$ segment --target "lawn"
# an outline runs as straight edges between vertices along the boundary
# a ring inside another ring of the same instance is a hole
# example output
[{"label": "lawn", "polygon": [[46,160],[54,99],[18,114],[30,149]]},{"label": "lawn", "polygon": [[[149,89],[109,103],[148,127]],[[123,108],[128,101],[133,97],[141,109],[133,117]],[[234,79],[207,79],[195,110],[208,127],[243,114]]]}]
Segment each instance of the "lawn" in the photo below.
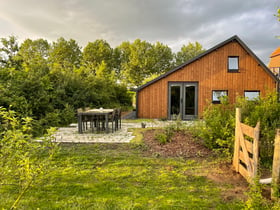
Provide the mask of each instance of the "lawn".
[{"label": "lawn", "polygon": [[[218,164],[218,160],[214,158],[200,159],[186,159],[178,157],[161,157],[152,155],[148,155],[144,152],[146,148],[141,144],[60,144],[61,149],[54,161],[54,168],[24,196],[19,205],[18,209],[146,209],[238,209],[242,208],[243,202],[237,199],[225,199],[224,193],[232,188],[231,184],[218,184],[208,178],[206,175],[209,170],[215,170]],[[0,186],[0,207],[6,209],[11,206],[18,193],[14,186],[6,185],[8,186]]]}]

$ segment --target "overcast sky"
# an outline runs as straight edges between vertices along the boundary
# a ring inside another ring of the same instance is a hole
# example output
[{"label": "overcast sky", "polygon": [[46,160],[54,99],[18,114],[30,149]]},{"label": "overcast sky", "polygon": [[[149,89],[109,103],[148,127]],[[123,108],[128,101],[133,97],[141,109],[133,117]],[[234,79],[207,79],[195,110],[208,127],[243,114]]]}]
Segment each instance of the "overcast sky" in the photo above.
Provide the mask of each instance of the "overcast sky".
[{"label": "overcast sky", "polygon": [[98,39],[105,39],[113,48],[119,45],[124,41],[133,41],[138,38],[151,42],[159,41],[171,47],[174,52],[179,50],[182,45],[191,42],[198,41],[206,50],[234,35],[238,35],[248,46],[264,63],[268,63],[270,53],[280,46],[280,40],[275,37],[280,34],[280,23],[274,15],[277,13],[277,9],[280,5],[280,1],[272,0],[0,0],[0,37],[7,37],[11,35],[15,36],[21,41],[27,38],[36,39],[41,37],[50,41],[54,41],[61,37],[68,39],[75,39],[83,48],[88,42],[92,42]]}]

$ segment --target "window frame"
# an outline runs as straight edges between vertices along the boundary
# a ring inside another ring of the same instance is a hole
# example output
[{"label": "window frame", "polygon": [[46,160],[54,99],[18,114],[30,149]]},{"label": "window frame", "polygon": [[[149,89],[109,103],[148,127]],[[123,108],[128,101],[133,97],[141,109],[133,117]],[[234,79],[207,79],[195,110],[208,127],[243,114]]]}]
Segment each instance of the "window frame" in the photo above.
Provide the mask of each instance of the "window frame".
[{"label": "window frame", "polygon": [[246,94],[245,96],[246,92],[251,93],[249,92],[254,92],[258,93],[258,99],[260,96],[260,90],[244,90],[244,98],[246,98],[246,99],[251,101],[257,99],[257,97],[251,98],[246,97]]},{"label": "window frame", "polygon": [[214,94],[214,92],[219,92],[217,91],[221,92],[225,92],[227,94],[225,95],[221,95],[224,96],[228,96],[228,90],[212,90],[212,103],[215,104],[219,104],[222,102],[218,99],[219,100],[214,100],[214,96],[213,98]]},{"label": "window frame", "polygon": [[[228,56],[227,65],[227,71],[230,73],[234,73],[239,72],[239,56]],[[237,69],[233,68],[230,68],[230,59],[235,59],[233,58],[237,59]]]}]

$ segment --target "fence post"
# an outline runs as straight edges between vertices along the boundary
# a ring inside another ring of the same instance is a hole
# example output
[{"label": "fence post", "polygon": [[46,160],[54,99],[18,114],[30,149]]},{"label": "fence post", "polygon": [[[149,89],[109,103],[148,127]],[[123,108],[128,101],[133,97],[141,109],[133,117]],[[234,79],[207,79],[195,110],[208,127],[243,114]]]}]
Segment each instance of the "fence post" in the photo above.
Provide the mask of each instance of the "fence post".
[{"label": "fence post", "polygon": [[273,163],[272,174],[272,181],[271,198],[273,200],[275,200],[279,198],[279,186],[280,182],[279,178],[280,174],[280,129],[277,129],[276,133],[274,149]]},{"label": "fence post", "polygon": [[258,173],[258,169],[259,155],[259,144],[260,128],[260,123],[259,121],[254,129],[254,133],[253,150],[253,178],[256,178]]},{"label": "fence post", "polygon": [[240,108],[236,108],[236,115],[235,119],[236,117],[235,128],[235,137],[234,152],[233,161],[233,165],[236,171],[239,172],[239,157],[240,143],[239,139],[240,137],[239,124],[241,120],[241,110]]}]

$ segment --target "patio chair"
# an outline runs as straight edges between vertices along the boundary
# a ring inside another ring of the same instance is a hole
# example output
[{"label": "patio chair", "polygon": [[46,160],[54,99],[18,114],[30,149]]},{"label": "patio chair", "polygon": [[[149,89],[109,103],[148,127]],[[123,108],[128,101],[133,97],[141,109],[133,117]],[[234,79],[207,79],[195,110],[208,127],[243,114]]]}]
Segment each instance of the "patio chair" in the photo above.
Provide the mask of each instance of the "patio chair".
[{"label": "patio chair", "polygon": [[[99,115],[101,116],[97,116],[97,131],[106,130],[106,124],[105,126],[106,120],[106,119],[104,115]],[[114,132],[115,120],[116,111],[115,110],[110,114],[108,116],[108,130],[110,127],[110,122],[112,126],[112,132]]]},{"label": "patio chair", "polygon": [[[93,121],[92,117],[86,116],[82,116],[82,130],[85,131],[88,129],[88,123],[90,123],[90,128],[92,128],[92,121]],[[90,107],[85,107],[87,108],[81,108],[77,109],[77,113],[85,112],[91,109]]]},{"label": "patio chair", "polygon": [[115,108],[114,110],[111,115],[110,113],[108,117],[108,122],[111,123],[112,127],[112,132],[116,131],[115,127],[116,127],[115,119],[116,117],[117,112]]},{"label": "patio chair", "polygon": [[[87,128],[87,121],[86,117],[82,115],[82,119],[81,117],[82,123],[82,131],[85,131]],[[84,112],[84,109],[82,108],[78,108],[77,110],[77,114]]]},{"label": "patio chair", "polygon": [[117,108],[116,110],[115,119],[115,130],[121,129],[121,108]]}]

